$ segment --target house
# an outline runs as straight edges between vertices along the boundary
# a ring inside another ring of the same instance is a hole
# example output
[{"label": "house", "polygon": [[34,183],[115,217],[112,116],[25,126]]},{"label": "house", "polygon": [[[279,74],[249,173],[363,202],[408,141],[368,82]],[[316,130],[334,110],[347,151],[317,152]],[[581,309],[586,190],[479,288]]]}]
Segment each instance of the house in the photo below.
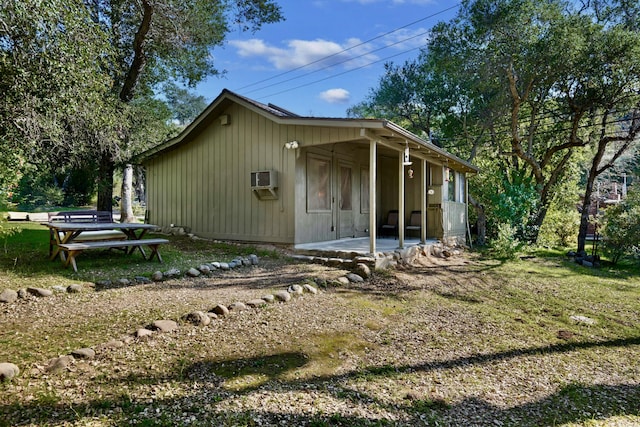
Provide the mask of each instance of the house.
[{"label": "house", "polygon": [[387,120],[302,117],[277,106],[262,104],[225,89],[181,134],[143,153],[138,157],[147,170],[147,221],[161,226],[178,225],[188,227],[197,235],[208,238],[296,245],[306,243],[358,237],[369,237],[370,253],[375,253],[378,228],[386,219],[389,211],[398,210],[397,244],[402,248],[405,243],[405,224],[412,211],[421,211],[417,233],[420,239],[464,240],[467,230],[467,177],[479,169]]}]

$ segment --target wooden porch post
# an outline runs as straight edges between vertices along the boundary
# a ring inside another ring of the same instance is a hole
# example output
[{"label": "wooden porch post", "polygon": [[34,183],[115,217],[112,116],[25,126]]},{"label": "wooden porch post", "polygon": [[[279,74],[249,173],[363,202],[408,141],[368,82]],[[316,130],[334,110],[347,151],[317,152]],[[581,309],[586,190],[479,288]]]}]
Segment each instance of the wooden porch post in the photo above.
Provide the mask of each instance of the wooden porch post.
[{"label": "wooden porch post", "polygon": [[377,140],[370,140],[369,178],[369,223],[370,245],[370,253],[375,255],[376,249],[377,226],[376,215],[377,210],[376,201],[376,189],[377,155]]},{"label": "wooden porch post", "polygon": [[405,187],[404,176],[404,152],[400,150],[398,159],[400,160],[398,165],[399,169],[398,206],[399,215],[398,222],[398,230],[399,248],[404,248],[404,237],[405,223],[405,196],[404,191]]},{"label": "wooden porch post", "polygon": [[427,161],[424,159],[421,160],[422,165],[421,188],[421,234],[420,239],[422,244],[426,243],[427,230],[426,228],[427,224],[427,220],[426,216],[427,212]]}]

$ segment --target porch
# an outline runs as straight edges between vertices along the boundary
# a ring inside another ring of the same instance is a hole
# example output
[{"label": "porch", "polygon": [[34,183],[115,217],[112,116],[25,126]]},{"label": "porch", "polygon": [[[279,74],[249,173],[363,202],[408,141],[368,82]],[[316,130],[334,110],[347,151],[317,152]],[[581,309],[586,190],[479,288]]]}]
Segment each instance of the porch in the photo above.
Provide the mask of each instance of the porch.
[{"label": "porch", "polygon": [[376,239],[376,254],[370,254],[370,237],[360,237],[310,243],[298,244],[293,247],[296,258],[308,261],[324,263],[334,261],[341,264],[356,262],[365,262],[371,264],[376,268],[387,268],[397,262],[411,263],[416,257],[432,253],[434,248],[441,245],[439,239],[429,239],[422,243],[419,238],[405,238],[403,248],[399,248],[399,240],[392,238],[382,238]]}]

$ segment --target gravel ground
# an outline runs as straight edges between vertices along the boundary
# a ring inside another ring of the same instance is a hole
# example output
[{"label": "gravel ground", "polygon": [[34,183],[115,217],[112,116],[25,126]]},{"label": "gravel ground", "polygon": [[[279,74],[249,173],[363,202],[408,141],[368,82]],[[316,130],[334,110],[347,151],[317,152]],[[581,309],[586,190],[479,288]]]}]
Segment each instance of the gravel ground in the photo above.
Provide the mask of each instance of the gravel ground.
[{"label": "gravel ground", "polygon": [[[505,320],[500,301],[504,280],[485,271],[486,267],[468,255],[449,260],[432,259],[415,268],[381,274],[362,284],[323,288],[318,295],[306,294],[291,301],[230,314],[202,328],[179,321],[188,312],[260,297],[311,277],[332,280],[347,272],[319,265],[287,264],[285,260],[264,260],[260,265],[204,278],[173,280],[157,284],[87,290],[77,295],[59,294],[49,298],[32,298],[1,307],[0,360],[18,364],[23,372],[10,383],[0,385],[0,425],[100,426],[245,425],[408,425],[502,425],[525,426],[549,425],[628,426],[640,425],[639,339],[607,340],[597,328],[574,330],[580,339],[574,343],[559,339],[553,313],[543,320],[525,314]],[[48,360],[81,347],[97,348],[96,359],[76,359],[59,373],[46,371]],[[177,330],[143,339],[131,339],[132,332],[158,319],[175,319],[181,324]],[[99,346],[114,338],[132,342],[116,349]]]}]

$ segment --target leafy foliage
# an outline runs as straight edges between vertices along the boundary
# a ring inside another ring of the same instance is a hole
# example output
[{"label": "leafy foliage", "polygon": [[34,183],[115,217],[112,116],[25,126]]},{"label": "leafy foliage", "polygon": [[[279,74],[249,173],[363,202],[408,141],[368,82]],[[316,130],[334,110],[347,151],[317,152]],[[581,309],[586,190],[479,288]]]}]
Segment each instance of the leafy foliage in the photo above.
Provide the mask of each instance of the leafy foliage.
[{"label": "leafy foliage", "polygon": [[495,237],[490,240],[491,253],[498,259],[515,259],[522,245],[520,241],[516,236],[516,228],[508,223],[497,224],[497,232]]},{"label": "leafy foliage", "polygon": [[606,252],[610,257],[612,262],[617,263],[624,255],[640,255],[640,191],[636,185],[628,194],[627,198],[617,205],[609,208],[605,211],[603,232],[604,240],[604,247]]}]

